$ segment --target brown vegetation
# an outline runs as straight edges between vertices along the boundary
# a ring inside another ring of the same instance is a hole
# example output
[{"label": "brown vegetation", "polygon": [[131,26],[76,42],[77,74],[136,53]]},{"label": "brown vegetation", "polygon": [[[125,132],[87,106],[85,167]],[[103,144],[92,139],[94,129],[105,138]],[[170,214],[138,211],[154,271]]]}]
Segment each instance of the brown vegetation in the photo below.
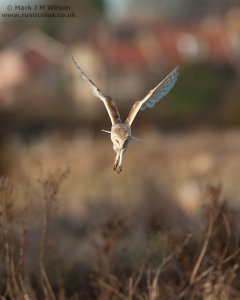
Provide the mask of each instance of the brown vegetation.
[{"label": "brown vegetation", "polygon": [[[0,237],[1,241],[0,254],[0,291],[1,299],[120,299],[225,299],[240,299],[239,285],[240,277],[238,260],[240,256],[238,206],[223,198],[225,194],[223,184],[211,183],[219,155],[224,169],[229,171],[229,166],[238,148],[235,140],[226,147],[212,146],[218,139],[217,134],[214,141],[205,134],[203,143],[198,134],[198,142],[192,145],[186,136],[170,138],[162,136],[161,145],[158,156],[150,147],[146,146],[146,158],[149,165],[155,165],[155,169],[147,169],[143,175],[134,173],[133,166],[126,157],[124,175],[108,177],[105,174],[111,172],[111,159],[106,159],[104,153],[108,146],[96,141],[101,153],[95,155],[93,150],[86,151],[87,145],[71,141],[71,152],[62,140],[51,142],[52,148],[47,147],[47,143],[34,144],[26,150],[22,145],[18,149],[18,156],[0,180]],[[204,177],[207,183],[196,193],[196,186],[189,185],[179,192],[179,186],[185,182],[203,182]],[[172,147],[172,143],[179,143],[176,139],[184,140],[184,145],[187,149]],[[133,152],[138,160],[142,150],[137,150],[134,145],[127,155]],[[41,167],[38,158],[38,152],[48,165]],[[192,206],[189,194],[200,203],[196,206]],[[157,174],[157,169],[166,168],[165,176]],[[60,154],[65,160],[60,169],[55,166],[60,164]],[[167,146],[175,150],[175,159]],[[209,148],[216,161],[211,162]],[[79,157],[80,171],[76,163],[77,153]],[[11,145],[6,155],[11,156]],[[143,163],[134,166],[139,170]],[[187,209],[186,201],[190,203],[190,209]],[[231,178],[235,169],[232,165]],[[216,172],[223,172],[219,166]],[[179,174],[173,177],[178,169]],[[224,137],[230,141],[229,135]],[[199,150],[195,154],[195,146]],[[68,192],[75,187],[75,191]],[[224,165],[227,160],[228,166]]]}]

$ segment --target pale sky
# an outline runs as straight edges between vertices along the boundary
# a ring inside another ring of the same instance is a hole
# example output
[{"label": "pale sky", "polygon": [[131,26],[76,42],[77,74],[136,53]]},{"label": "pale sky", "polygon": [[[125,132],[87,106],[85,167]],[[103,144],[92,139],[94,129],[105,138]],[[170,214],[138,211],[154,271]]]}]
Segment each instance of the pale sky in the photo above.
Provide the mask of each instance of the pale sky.
[{"label": "pale sky", "polygon": [[127,2],[129,2],[129,0],[103,0],[105,4],[105,7],[108,18],[114,20],[114,18],[121,19],[126,13],[127,6]]},{"label": "pale sky", "polygon": [[190,0],[134,0],[103,0],[105,4],[106,13],[108,18],[113,21],[118,20],[127,16],[129,12],[132,13],[137,12],[138,8],[147,13],[156,12],[160,14],[162,13],[168,15],[175,15],[180,9],[183,4]]}]

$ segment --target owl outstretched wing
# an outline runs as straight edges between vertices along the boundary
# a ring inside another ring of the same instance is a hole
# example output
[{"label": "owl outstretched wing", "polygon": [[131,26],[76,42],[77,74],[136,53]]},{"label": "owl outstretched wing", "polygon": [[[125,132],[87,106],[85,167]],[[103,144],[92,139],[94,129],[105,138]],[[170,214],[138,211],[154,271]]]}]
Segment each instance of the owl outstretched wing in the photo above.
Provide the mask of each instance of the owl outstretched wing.
[{"label": "owl outstretched wing", "polygon": [[150,90],[148,94],[141,100],[136,102],[135,103],[131,109],[129,114],[125,122],[127,125],[131,126],[131,125],[137,114],[139,110],[145,110],[145,109],[154,107],[164,96],[166,96],[173,87],[177,80],[179,73],[179,68],[177,67],[167,75],[154,89]]},{"label": "owl outstretched wing", "polygon": [[111,120],[112,124],[114,124],[118,122],[121,122],[120,113],[119,115],[118,109],[115,102],[112,100],[110,96],[105,96],[102,92],[86,74],[81,68],[78,64],[72,56],[72,58],[73,62],[77,68],[79,70],[82,77],[85,80],[89,83],[92,90],[93,94],[101,100],[104,104]]}]

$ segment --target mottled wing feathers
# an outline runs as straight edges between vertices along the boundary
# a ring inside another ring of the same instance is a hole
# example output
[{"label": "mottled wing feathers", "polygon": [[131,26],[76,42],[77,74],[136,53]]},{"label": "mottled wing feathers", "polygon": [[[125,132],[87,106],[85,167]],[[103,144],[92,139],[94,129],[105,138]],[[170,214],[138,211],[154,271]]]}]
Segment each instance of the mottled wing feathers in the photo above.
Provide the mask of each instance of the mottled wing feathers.
[{"label": "mottled wing feathers", "polygon": [[89,83],[92,90],[93,94],[101,100],[104,104],[106,108],[112,123],[113,124],[120,122],[121,122],[120,113],[119,115],[118,109],[115,103],[109,96],[105,96],[100,89],[98,89],[96,85],[94,83],[86,74],[81,68],[72,56],[72,59],[75,65],[80,72],[81,75],[84,80],[87,80],[88,84]]},{"label": "mottled wing feathers", "polygon": [[136,101],[132,107],[125,122],[128,126],[132,126],[131,125],[142,104],[141,102],[143,101]]},{"label": "mottled wing feathers", "polygon": [[112,100],[110,96],[105,96],[105,100],[103,101],[110,117],[112,124],[118,123],[122,122],[121,119],[116,103]]},{"label": "mottled wing feathers", "polygon": [[177,67],[166,76],[155,88],[149,91],[149,92],[142,100],[135,102],[127,118],[126,122],[129,126],[131,125],[139,110],[144,110],[147,108],[152,108],[157,103],[165,96],[168,94],[168,93],[173,87],[177,80],[179,73],[179,68]]},{"label": "mottled wing feathers", "polygon": [[140,108],[140,110],[144,110],[147,108],[151,108],[157,103],[165,96],[166,96],[173,87],[177,80],[179,73],[179,68],[177,67],[165,77],[165,79],[159,83],[156,87],[147,94],[142,101],[143,103]]}]

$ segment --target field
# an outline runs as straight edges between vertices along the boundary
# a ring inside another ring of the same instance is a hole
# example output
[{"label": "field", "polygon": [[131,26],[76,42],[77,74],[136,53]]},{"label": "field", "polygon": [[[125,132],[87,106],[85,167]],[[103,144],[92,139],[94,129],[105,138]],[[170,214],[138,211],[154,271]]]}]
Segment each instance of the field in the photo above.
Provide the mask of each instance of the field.
[{"label": "field", "polygon": [[240,162],[239,158],[240,146],[240,132],[208,130],[185,132],[160,132],[155,129],[137,134],[146,142],[131,144],[124,158],[123,172],[119,175],[112,171],[114,156],[109,136],[102,134],[96,136],[88,132],[76,131],[72,133],[50,133],[30,142],[24,142],[17,137],[5,140],[1,149],[0,169],[3,175],[0,180],[0,197],[1,213],[0,218],[1,258],[0,299],[130,299],[205,299],[240,299],[239,248]]}]

